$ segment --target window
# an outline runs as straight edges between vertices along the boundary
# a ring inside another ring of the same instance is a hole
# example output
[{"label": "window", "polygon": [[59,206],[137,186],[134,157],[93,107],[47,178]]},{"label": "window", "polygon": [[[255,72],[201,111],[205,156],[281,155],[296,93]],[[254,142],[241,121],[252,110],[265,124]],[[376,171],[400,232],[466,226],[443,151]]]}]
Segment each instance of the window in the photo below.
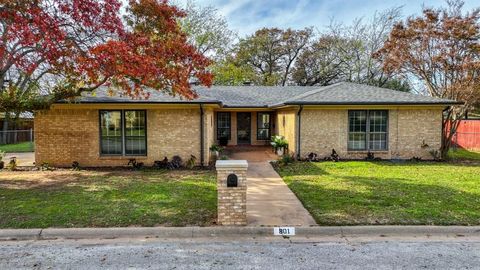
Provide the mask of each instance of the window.
[{"label": "window", "polygon": [[139,111],[127,110],[125,111],[100,111],[100,151],[102,155],[146,155],[147,151],[146,146],[146,111]]},{"label": "window", "polygon": [[217,139],[219,139],[224,138],[231,139],[231,117],[229,112],[217,112]]},{"label": "window", "polygon": [[260,112],[258,113],[257,114],[257,140],[269,140],[270,138],[270,113],[264,113]]},{"label": "window", "polygon": [[108,155],[120,155],[123,153],[122,142],[122,122],[121,111],[100,111],[100,120],[101,142],[101,153]]},{"label": "window", "polygon": [[146,130],[145,111],[125,111],[125,155],[146,155]]},{"label": "window", "polygon": [[387,134],[388,112],[383,110],[374,110],[370,111],[362,110],[356,111],[349,111],[349,123],[348,146],[348,150],[387,150]]}]

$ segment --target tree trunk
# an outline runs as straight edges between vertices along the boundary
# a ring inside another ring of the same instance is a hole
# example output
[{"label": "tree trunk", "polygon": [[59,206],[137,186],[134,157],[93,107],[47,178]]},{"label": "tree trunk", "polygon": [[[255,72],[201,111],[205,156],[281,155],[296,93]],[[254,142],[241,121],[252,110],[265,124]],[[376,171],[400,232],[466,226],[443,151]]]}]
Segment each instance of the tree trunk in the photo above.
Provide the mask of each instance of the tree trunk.
[{"label": "tree trunk", "polygon": [[461,120],[461,118],[459,118],[452,120],[451,117],[452,113],[453,112],[449,111],[446,118],[442,122],[442,142],[440,150],[440,154],[442,159],[446,159],[448,156],[448,152],[451,146],[453,136],[455,135]]},{"label": "tree trunk", "polygon": [[2,141],[1,139],[2,144],[7,144],[8,142],[8,129],[10,117],[10,112],[5,112],[3,124],[2,131]]}]

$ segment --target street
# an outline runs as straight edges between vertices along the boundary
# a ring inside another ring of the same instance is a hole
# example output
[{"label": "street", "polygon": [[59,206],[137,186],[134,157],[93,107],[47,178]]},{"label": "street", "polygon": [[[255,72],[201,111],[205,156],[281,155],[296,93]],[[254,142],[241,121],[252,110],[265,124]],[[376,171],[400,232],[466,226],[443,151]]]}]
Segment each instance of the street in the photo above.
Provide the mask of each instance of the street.
[{"label": "street", "polygon": [[250,239],[246,240],[210,239],[180,240],[136,239],[78,240],[12,241],[0,241],[0,269],[122,269],[126,268],[171,269],[421,269],[480,269],[480,240],[456,238],[444,239],[383,239],[379,238],[375,239],[344,239],[291,241],[287,239]]}]

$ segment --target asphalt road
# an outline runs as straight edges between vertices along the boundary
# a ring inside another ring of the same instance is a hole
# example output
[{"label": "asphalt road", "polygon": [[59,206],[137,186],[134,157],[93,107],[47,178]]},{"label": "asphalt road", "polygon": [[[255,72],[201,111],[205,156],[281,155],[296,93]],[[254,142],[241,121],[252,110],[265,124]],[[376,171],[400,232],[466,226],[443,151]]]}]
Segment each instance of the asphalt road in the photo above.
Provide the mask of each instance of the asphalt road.
[{"label": "asphalt road", "polygon": [[0,269],[123,269],[127,268],[140,269],[307,269],[480,269],[480,241],[466,239],[415,241],[380,240],[371,242],[355,241],[310,242],[292,243],[286,240],[272,242],[267,240],[231,241],[218,240],[172,241],[163,241],[152,239],[124,239],[122,240],[73,240],[0,242]]}]

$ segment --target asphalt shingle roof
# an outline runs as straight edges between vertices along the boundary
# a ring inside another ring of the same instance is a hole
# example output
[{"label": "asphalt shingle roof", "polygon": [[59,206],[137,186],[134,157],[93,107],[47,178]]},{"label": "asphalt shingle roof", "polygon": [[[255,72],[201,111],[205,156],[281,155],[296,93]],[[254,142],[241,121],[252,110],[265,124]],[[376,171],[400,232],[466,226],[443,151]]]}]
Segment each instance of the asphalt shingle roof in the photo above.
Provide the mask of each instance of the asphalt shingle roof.
[{"label": "asphalt shingle roof", "polygon": [[298,105],[302,104],[307,105],[311,104],[318,105],[350,105],[399,104],[412,104],[417,105],[422,104],[454,104],[458,102],[446,99],[435,98],[427,96],[404,92],[361,84],[343,82],[340,83],[324,87],[296,97],[287,100],[281,103],[287,105]]},{"label": "asphalt shingle roof", "polygon": [[412,104],[416,105],[423,104],[444,104],[446,105],[458,103],[454,101],[436,98],[360,84],[342,82],[333,85],[321,87],[317,86],[308,87],[300,86],[287,86],[283,87],[267,86],[213,86],[209,88],[195,85],[194,90],[198,93],[199,98],[192,100],[183,99],[178,96],[174,97],[162,92],[154,90],[149,91],[151,94],[149,99],[131,99],[129,96],[109,95],[107,88],[100,88],[96,90],[94,95],[90,94],[86,94],[79,98],[77,102],[84,103],[182,103],[186,104],[191,103],[210,103],[219,104],[225,107],[272,107],[286,105],[343,105],[406,104]]}]

